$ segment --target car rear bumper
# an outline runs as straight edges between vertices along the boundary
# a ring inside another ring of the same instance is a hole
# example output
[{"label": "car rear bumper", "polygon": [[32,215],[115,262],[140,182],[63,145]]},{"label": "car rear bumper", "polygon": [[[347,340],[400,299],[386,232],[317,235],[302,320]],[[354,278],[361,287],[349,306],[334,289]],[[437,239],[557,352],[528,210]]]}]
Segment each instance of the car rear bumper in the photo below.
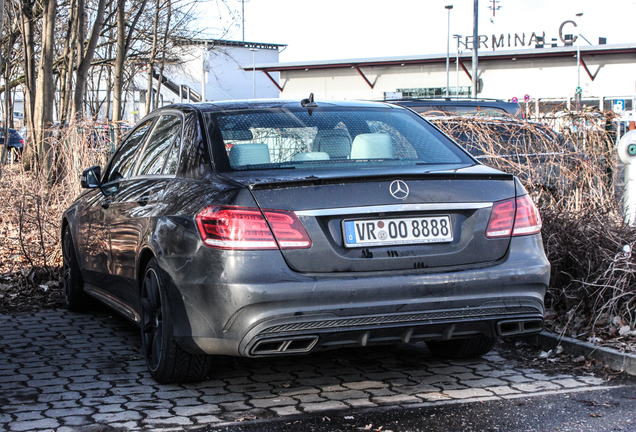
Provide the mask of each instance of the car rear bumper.
[{"label": "car rear bumper", "polygon": [[[190,271],[173,272],[169,270],[181,262],[162,259],[172,282],[171,312],[174,317],[174,337],[187,351],[221,355],[257,356],[302,353],[334,347],[460,338],[478,334],[501,337],[540,331],[543,325],[544,299],[549,280],[550,265],[543,252],[540,235],[513,238],[507,256],[500,261],[460,271],[406,271],[322,274],[299,274],[289,270],[277,251],[257,254],[237,254],[223,265],[223,273],[208,264],[210,277],[193,277]],[[196,266],[200,257],[196,257],[188,265]]]}]

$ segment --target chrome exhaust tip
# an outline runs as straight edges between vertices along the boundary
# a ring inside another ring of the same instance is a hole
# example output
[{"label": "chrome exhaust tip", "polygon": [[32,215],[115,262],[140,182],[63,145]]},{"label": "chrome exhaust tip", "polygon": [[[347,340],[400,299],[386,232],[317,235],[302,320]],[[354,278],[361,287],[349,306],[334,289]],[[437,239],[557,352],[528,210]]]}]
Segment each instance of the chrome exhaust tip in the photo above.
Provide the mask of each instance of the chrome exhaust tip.
[{"label": "chrome exhaust tip", "polygon": [[318,336],[310,336],[308,337],[267,339],[257,342],[251,351],[251,355],[272,355],[281,354],[304,353],[311,351],[318,342]]},{"label": "chrome exhaust tip", "polygon": [[529,319],[527,320],[510,320],[498,322],[496,326],[499,336],[511,336],[515,335],[540,332],[543,328],[543,319]]}]

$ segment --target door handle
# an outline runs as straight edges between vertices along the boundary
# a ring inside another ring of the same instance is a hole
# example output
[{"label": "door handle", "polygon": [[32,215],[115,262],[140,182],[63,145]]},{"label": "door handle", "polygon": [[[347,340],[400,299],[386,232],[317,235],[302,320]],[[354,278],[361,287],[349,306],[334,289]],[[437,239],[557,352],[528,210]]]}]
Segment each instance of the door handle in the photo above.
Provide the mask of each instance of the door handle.
[{"label": "door handle", "polygon": [[148,204],[150,197],[150,192],[146,192],[140,197],[139,198],[137,202],[139,206],[144,206],[147,204]]},{"label": "door handle", "polygon": [[107,209],[108,209],[112,201],[109,199],[107,200],[105,200],[101,205],[102,208]]}]

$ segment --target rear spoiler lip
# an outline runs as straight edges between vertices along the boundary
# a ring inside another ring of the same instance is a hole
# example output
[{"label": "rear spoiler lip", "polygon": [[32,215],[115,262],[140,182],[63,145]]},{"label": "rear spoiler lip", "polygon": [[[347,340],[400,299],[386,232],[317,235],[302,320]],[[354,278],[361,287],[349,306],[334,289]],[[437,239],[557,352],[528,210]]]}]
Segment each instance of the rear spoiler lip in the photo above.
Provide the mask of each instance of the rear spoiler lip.
[{"label": "rear spoiler lip", "polygon": [[514,181],[514,175],[504,173],[498,174],[453,173],[428,173],[426,174],[394,174],[367,176],[343,176],[323,178],[313,177],[290,179],[278,179],[274,178],[257,180],[255,179],[246,179],[244,183],[239,180],[235,179],[252,190],[280,189],[311,186],[320,186],[333,185],[347,183],[361,183],[387,181],[396,179],[409,180],[486,180]]}]

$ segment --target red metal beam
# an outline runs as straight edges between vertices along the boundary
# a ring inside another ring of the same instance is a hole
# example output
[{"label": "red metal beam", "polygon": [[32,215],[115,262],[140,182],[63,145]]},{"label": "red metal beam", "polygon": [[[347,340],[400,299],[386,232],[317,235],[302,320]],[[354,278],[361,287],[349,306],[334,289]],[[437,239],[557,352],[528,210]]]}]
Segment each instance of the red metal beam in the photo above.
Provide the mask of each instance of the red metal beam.
[{"label": "red metal beam", "polygon": [[582,66],[583,66],[589,77],[593,82],[595,78],[591,73],[583,59],[581,55],[580,60],[580,62]]},{"label": "red metal beam", "polygon": [[357,65],[353,65],[352,67],[357,71],[364,80],[369,86],[372,90],[374,87],[374,86],[367,78]]},{"label": "red metal beam", "polygon": [[[298,70],[323,69],[352,68],[352,66],[359,67],[371,67],[394,66],[411,65],[436,64],[441,64],[445,63],[445,56],[433,58],[392,60],[384,61],[380,60],[376,61],[356,62],[355,64],[343,62],[287,66],[283,65],[274,67],[256,67],[256,70],[275,72]],[[549,48],[530,50],[526,53],[484,55],[479,58],[480,62],[511,60],[514,58],[518,61],[533,59],[546,59],[564,57],[571,57],[576,55],[576,49],[569,50],[565,51],[551,52]],[[621,49],[609,49],[589,51],[584,53],[586,55],[632,55],[636,54],[636,49],[632,48],[623,48]],[[248,71],[252,71],[252,66],[247,66],[242,69]]]},{"label": "red metal beam", "polygon": [[471,81],[472,83],[472,76],[471,74],[464,65],[463,62],[460,61],[459,64],[464,72],[465,72],[468,77]]},{"label": "red metal beam", "polygon": [[283,88],[277,83],[269,73],[269,72],[265,70],[261,71],[267,76],[274,85],[278,88],[280,92],[283,92]]}]

